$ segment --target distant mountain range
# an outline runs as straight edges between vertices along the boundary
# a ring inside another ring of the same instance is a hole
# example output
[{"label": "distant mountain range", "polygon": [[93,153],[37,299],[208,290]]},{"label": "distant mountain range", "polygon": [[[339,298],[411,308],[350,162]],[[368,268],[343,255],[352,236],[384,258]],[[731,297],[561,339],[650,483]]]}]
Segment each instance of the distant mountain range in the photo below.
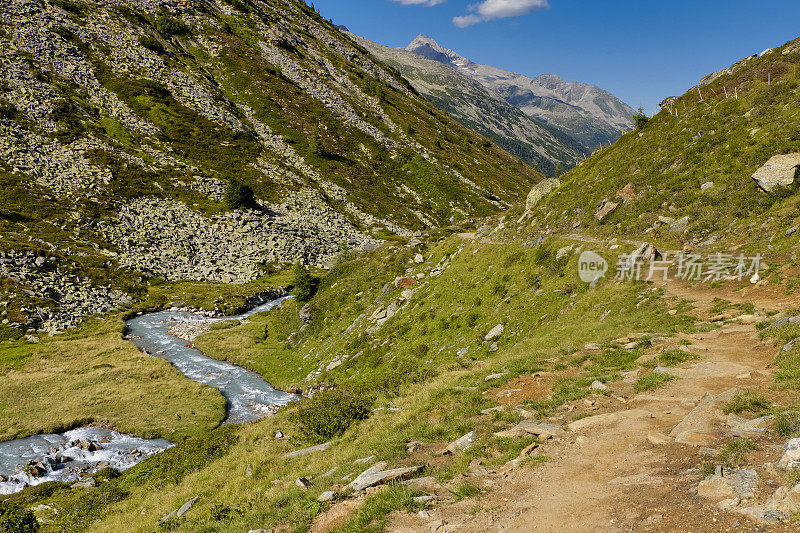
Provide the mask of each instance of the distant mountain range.
[{"label": "distant mountain range", "polygon": [[404,50],[385,47],[349,32],[350,37],[382,61],[396,68],[411,83],[415,90],[463,124],[489,138],[510,153],[548,174],[553,174],[558,163],[569,169],[585,156],[586,150],[583,146],[561,130],[542,123],[530,117],[479,82],[451,67]]},{"label": "distant mountain range", "polygon": [[442,47],[434,39],[420,34],[407,46],[400,49],[445,65],[472,79],[534,119],[557,129],[573,138],[586,150],[592,150],[599,145],[615,141],[625,132],[630,130],[634,110],[629,106],[608,92],[595,86],[574,82],[570,83],[553,74],[539,76],[533,79],[517,73],[470,61],[452,50]]}]

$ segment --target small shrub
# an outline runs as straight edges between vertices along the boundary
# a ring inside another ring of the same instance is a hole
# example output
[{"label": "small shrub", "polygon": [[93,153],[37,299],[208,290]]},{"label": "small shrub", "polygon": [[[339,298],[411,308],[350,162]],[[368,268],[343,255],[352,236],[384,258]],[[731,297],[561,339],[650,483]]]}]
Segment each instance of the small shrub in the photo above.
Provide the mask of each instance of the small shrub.
[{"label": "small shrub", "polygon": [[317,442],[324,442],[340,435],[350,427],[354,422],[365,419],[369,415],[375,396],[362,392],[357,392],[342,390],[328,390],[316,394],[311,398],[300,403],[296,411],[291,415],[293,420],[298,424],[309,440]]},{"label": "small shrub", "polygon": [[165,50],[161,42],[157,39],[151,36],[145,36],[140,38],[139,42],[141,46],[154,52],[158,54],[164,54]]},{"label": "small shrub", "polygon": [[227,184],[224,199],[226,205],[231,209],[252,208],[257,206],[253,190],[250,186],[243,183],[235,179],[230,179]]},{"label": "small shrub", "polygon": [[756,414],[760,414],[770,409],[772,406],[771,402],[756,392],[751,390],[747,390],[736,394],[723,408],[723,413],[728,414],[739,414],[743,412],[748,412]]},{"label": "small shrub", "polygon": [[632,116],[632,122],[634,126],[637,131],[641,130],[647,125],[650,120],[651,119],[647,116],[642,107],[639,107],[637,113]]},{"label": "small shrub", "polygon": [[19,504],[10,502],[0,502],[0,532],[5,533],[36,533],[39,529],[39,525],[32,511]]},{"label": "small shrub", "polygon": [[175,18],[167,16],[158,16],[155,21],[154,26],[157,31],[166,37],[169,37],[175,35],[181,35],[188,32],[188,28],[184,22]]},{"label": "small shrub", "polygon": [[85,14],[81,5],[75,2],[68,0],[51,0],[52,4],[66,11],[79,17],[83,17]]},{"label": "small shrub", "polygon": [[294,270],[294,277],[292,281],[295,296],[299,302],[308,302],[316,293],[320,282],[320,278],[312,275],[306,266],[296,263]]},{"label": "small shrub", "polygon": [[231,517],[232,509],[228,506],[221,504],[215,504],[211,509],[210,514],[212,519],[216,521],[226,521]]},{"label": "small shrub", "polygon": [[13,103],[2,100],[0,100],[0,117],[11,119],[15,118],[18,112],[18,110]]}]

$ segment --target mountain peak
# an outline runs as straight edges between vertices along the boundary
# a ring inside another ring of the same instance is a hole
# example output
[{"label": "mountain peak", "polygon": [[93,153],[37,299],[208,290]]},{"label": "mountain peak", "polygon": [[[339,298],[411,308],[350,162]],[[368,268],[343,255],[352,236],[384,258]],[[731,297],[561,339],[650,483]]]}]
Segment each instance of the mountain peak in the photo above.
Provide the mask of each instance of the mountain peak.
[{"label": "mountain peak", "polygon": [[423,34],[418,34],[411,43],[407,47],[421,46],[428,45],[434,47],[441,48],[437,41],[433,38]]},{"label": "mountain peak", "polygon": [[409,45],[400,49],[410,52],[428,59],[452,66],[464,66],[470,63],[467,59],[461,56],[457,53],[440,45],[436,40],[420,33]]}]

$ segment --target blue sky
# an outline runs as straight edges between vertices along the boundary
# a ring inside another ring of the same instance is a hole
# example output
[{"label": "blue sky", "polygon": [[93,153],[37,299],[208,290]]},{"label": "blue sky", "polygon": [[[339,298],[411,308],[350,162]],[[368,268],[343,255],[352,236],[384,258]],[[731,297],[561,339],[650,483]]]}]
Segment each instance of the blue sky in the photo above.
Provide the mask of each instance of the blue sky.
[{"label": "blue sky", "polygon": [[428,35],[469,59],[532,76],[553,73],[567,80],[595,84],[611,92],[635,108],[641,106],[652,112],[664,97],[682,94],[706,74],[726,67],[743,57],[800,37],[800,2],[796,0],[676,0],[671,2],[644,0],[316,0],[315,5],[322,15],[373,41],[392,47],[407,45],[419,32]]}]

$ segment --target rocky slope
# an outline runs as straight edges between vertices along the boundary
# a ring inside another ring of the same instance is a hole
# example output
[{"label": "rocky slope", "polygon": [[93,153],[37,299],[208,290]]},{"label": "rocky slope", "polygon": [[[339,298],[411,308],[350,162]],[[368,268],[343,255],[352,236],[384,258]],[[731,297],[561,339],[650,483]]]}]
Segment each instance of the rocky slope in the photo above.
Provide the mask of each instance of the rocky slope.
[{"label": "rocky slope", "polygon": [[534,119],[555,127],[578,141],[585,149],[592,150],[599,145],[613,142],[629,129],[634,110],[611,94],[595,86],[574,82],[567,82],[555,75],[543,75],[532,79],[520,74],[486,65],[477,64],[442,46],[430,37],[419,35],[404,50],[449,66],[477,81]]},{"label": "rocky slope", "polygon": [[[326,267],[343,250],[371,248],[385,235],[409,235],[416,231],[498,211],[519,200],[542,175],[429,104],[399,75],[299,1],[134,1],[11,0],[0,5],[0,164],[0,250],[50,258],[98,285],[133,296],[142,287],[139,273],[171,279],[246,282],[258,276],[265,264],[304,262]],[[57,307],[65,295],[53,296],[6,276],[0,280],[3,294],[19,293],[16,283],[34,291],[38,307]],[[255,197],[236,212],[224,201],[226,189],[235,181],[251,188]],[[9,325],[28,324],[33,301],[9,309]]]},{"label": "rocky slope", "polygon": [[559,163],[565,168],[572,168],[577,162],[585,157],[585,148],[559,130],[538,122],[471,77],[449,66],[405,50],[386,47],[351,33],[351,37],[385,63],[397,68],[419,93],[463,124],[488,137],[514,155],[535,166],[547,174],[552,174]]}]

